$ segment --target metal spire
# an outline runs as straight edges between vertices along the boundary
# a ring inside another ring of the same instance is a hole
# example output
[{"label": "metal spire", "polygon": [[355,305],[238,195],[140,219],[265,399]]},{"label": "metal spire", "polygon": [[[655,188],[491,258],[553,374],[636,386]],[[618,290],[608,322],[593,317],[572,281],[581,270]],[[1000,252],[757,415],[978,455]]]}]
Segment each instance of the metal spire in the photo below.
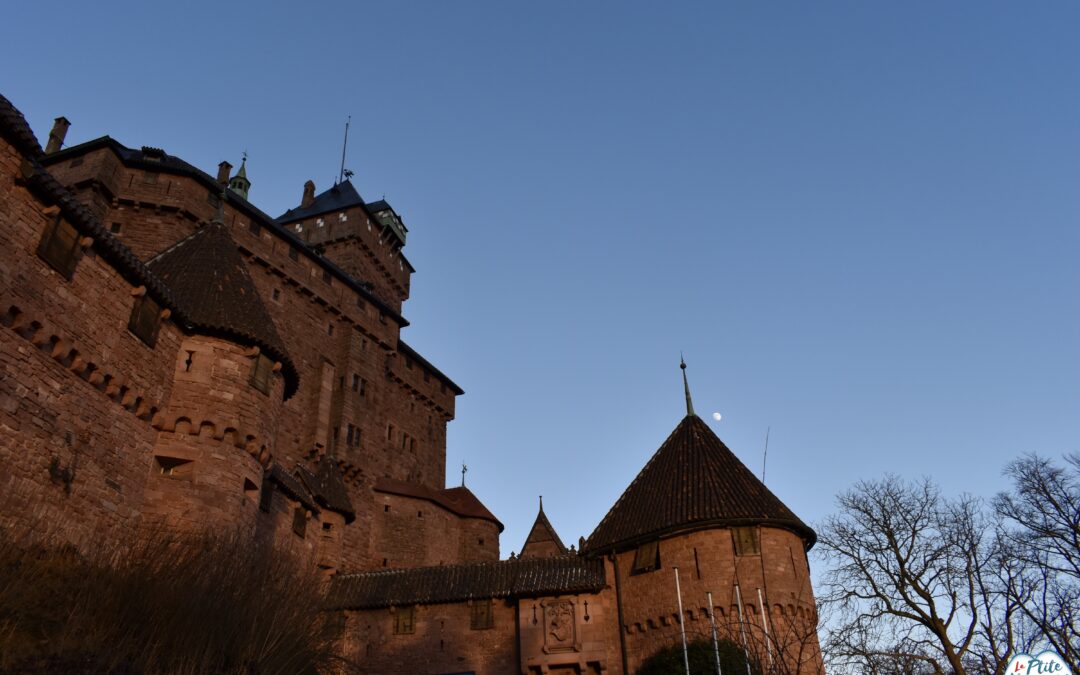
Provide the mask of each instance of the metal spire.
[{"label": "metal spire", "polygon": [[681,352],[680,353],[680,368],[682,371],[683,378],[687,412],[687,416],[696,416],[694,411],[686,373],[686,365]]}]

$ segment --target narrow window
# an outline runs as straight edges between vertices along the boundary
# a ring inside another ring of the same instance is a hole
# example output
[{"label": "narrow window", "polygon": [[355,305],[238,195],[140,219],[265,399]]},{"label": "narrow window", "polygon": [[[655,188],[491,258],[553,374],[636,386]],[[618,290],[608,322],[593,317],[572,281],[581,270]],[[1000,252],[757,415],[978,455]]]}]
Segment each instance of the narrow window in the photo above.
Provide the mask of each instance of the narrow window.
[{"label": "narrow window", "polygon": [[161,308],[149,295],[144,293],[141,297],[136,298],[132,312],[129,320],[128,329],[147,345],[151,347],[155,345],[160,325]]},{"label": "narrow window", "polygon": [[270,512],[273,498],[273,484],[269,479],[263,478],[261,490],[259,497],[259,509],[264,512]]},{"label": "narrow window", "polygon": [[411,606],[406,608],[394,608],[394,634],[413,634],[415,630],[415,607]]},{"label": "narrow window", "polygon": [[760,554],[758,531],[756,527],[736,527],[731,529],[736,556],[756,555]]},{"label": "narrow window", "polygon": [[384,512],[389,513],[391,508],[390,505],[384,505]]},{"label": "narrow window", "polygon": [[360,381],[359,393],[362,397],[366,395],[366,381],[362,377]]},{"label": "narrow window", "polygon": [[260,236],[261,232],[261,226],[257,222],[253,221],[249,223],[249,231],[252,235],[256,236]]},{"label": "narrow window", "polygon": [[305,538],[307,520],[305,510],[301,507],[296,507],[294,510],[294,514],[292,526],[293,532],[301,538]]},{"label": "narrow window", "polygon": [[260,353],[253,362],[250,383],[253,386],[264,394],[268,394],[270,389],[271,374],[273,367],[273,361],[265,355]]},{"label": "narrow window", "polygon": [[280,302],[281,294],[279,289],[273,289],[272,292],[272,300],[276,302]]},{"label": "narrow window", "polygon": [[392,440],[393,436],[394,428],[392,424],[390,424],[387,428],[387,440]]},{"label": "narrow window", "polygon": [[120,233],[122,228],[122,224],[118,222],[113,222],[110,226],[110,232],[116,234]]},{"label": "narrow window", "polygon": [[71,279],[79,259],[79,236],[73,225],[58,215],[55,220],[46,228],[38,248],[38,255],[67,279]]},{"label": "narrow window", "polygon": [[638,574],[650,572],[660,568],[660,558],[658,541],[651,541],[639,546],[635,554],[633,565],[631,570],[631,574]]},{"label": "narrow window", "polygon": [[349,447],[353,446],[354,440],[355,427],[351,424],[347,424],[347,428],[346,443]]},{"label": "narrow window", "polygon": [[322,280],[324,283],[331,284],[331,274],[328,269],[324,269],[322,276]]},{"label": "narrow window", "polygon": [[334,332],[334,327],[332,323],[328,325],[327,332],[328,336],[333,336]]},{"label": "narrow window", "polygon": [[243,489],[245,496],[254,502],[259,500],[259,488],[254,482],[247,478],[245,478],[243,482]]},{"label": "narrow window", "polygon": [[299,257],[299,253],[296,248],[290,247],[289,254],[289,258],[294,261],[298,261]]},{"label": "narrow window", "polygon": [[473,600],[470,610],[470,626],[471,630],[485,630],[493,627],[493,599],[489,599]]}]

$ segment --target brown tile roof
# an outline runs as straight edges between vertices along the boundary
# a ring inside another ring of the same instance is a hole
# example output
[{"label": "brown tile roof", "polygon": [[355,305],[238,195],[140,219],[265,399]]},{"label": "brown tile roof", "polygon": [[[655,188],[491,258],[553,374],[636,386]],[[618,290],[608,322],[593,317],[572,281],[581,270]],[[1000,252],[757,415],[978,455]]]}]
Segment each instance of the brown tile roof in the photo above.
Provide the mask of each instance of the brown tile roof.
[{"label": "brown tile roof", "polygon": [[772,493],[723,443],[700,417],[689,415],[684,418],[623,493],[587,540],[584,549],[591,554],[629,548],[645,541],[680,531],[745,524],[760,524],[786,528],[802,536],[810,547],[816,539],[815,533]]},{"label": "brown tile roof", "polygon": [[516,559],[493,562],[341,574],[333,577],[328,595],[328,603],[331,609],[363,609],[420,604],[434,604],[466,601],[470,599],[524,597],[600,591],[606,584],[603,559],[568,555],[548,558]]},{"label": "brown tile roof", "polygon": [[225,226],[219,223],[210,223],[148,261],[148,268],[164,281],[185,307],[189,325],[193,330],[227,338],[258,347],[271,358],[282,363],[282,374],[285,379],[285,398],[289,397],[298,389],[298,373],[277,332],[274,323],[258,295],[243,259]]},{"label": "brown tile roof", "polygon": [[549,551],[554,551],[556,555],[565,555],[568,551],[543,511],[543,506],[541,501],[540,509],[520,554],[522,558],[535,557],[548,557],[552,555]]},{"label": "brown tile roof", "polygon": [[319,513],[319,508],[310,492],[294,475],[285,469],[282,465],[275,463],[271,469],[269,477],[285,494],[291,497],[310,510],[315,513]]},{"label": "brown tile roof", "polygon": [[482,503],[471,491],[464,487],[459,487],[442,490],[437,490],[418,484],[386,478],[379,478],[373,487],[375,491],[427,500],[446,509],[459,516],[484,519],[496,524],[500,532],[504,531],[504,526]]},{"label": "brown tile roof", "polygon": [[349,499],[347,491],[337,464],[331,457],[324,455],[316,464],[314,472],[298,465],[297,470],[300,479],[311,493],[318,504],[329,510],[335,511],[344,515],[347,523],[351,523],[355,518],[355,512]]}]

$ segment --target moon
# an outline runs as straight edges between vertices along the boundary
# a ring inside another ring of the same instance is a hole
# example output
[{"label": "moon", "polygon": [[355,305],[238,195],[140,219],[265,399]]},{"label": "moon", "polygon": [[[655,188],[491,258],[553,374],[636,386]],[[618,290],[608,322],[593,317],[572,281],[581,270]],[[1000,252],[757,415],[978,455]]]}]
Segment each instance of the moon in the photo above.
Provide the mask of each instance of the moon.
[{"label": "moon", "polygon": [[722,416],[720,412],[714,412],[712,415],[713,419],[718,422],[722,420]]}]

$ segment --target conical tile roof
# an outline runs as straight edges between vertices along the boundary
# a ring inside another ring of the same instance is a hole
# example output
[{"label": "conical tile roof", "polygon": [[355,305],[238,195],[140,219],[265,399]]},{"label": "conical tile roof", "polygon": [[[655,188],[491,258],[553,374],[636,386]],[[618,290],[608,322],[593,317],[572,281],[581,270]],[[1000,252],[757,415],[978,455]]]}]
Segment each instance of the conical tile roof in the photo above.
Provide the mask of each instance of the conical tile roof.
[{"label": "conical tile roof", "polygon": [[737,458],[698,416],[691,414],[684,418],[623,493],[587,540],[584,550],[595,553],[628,548],[671,533],[704,528],[756,524],[786,528],[802,536],[809,547],[816,539],[816,534],[785,505]]},{"label": "conical tile roof", "polygon": [[298,375],[272,320],[257,292],[235,243],[222,223],[214,222],[200,229],[150,260],[146,266],[163,280],[183,307],[191,330],[233,339],[241,343],[256,346],[270,357],[282,363],[282,374],[286,381],[285,398],[291,397],[298,385]]}]

